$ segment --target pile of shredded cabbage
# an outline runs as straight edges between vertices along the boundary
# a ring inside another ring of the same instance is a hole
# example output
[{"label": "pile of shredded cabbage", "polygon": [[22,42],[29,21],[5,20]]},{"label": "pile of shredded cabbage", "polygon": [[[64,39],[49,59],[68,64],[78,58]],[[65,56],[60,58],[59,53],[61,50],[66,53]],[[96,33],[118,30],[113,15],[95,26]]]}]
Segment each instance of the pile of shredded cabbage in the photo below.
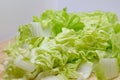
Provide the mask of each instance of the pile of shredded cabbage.
[{"label": "pile of shredded cabbage", "polygon": [[93,73],[97,76],[98,80],[104,80],[111,79],[117,76],[118,76],[120,63],[120,24],[117,17],[115,13],[109,12],[105,12],[99,11],[82,13],[73,13],[75,12],[69,13],[67,11],[65,7],[63,10],[47,10],[42,13],[40,17],[34,16],[33,17],[33,21],[28,24],[22,25],[19,28],[19,35],[15,37],[15,39],[14,43],[10,44],[4,51],[7,53],[8,57],[4,64],[5,65],[6,73],[4,76],[6,80],[85,80],[89,77],[91,73]]}]

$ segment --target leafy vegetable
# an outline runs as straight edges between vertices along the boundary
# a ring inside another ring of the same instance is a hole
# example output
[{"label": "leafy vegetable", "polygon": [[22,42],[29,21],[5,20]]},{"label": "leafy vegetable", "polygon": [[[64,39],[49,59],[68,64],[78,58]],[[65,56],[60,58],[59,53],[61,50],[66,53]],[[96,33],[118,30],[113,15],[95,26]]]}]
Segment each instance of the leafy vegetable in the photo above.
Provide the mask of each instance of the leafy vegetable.
[{"label": "leafy vegetable", "polygon": [[[112,79],[117,76],[118,76],[119,72],[119,67],[118,66],[117,59],[113,58],[114,59],[104,58],[106,59],[101,59],[100,63],[103,67],[103,69],[105,73],[107,79]],[[111,69],[112,69],[112,70],[111,71]]]},{"label": "leafy vegetable", "polygon": [[81,65],[80,66],[78,69],[78,71],[85,79],[89,77],[92,71],[93,67],[93,63],[89,62],[87,62]]},{"label": "leafy vegetable", "polygon": [[103,67],[100,63],[98,63],[94,65],[94,72],[98,79],[99,80],[107,80],[105,74]]},{"label": "leafy vegetable", "polygon": [[[116,14],[110,12],[106,12],[98,11],[87,13],[68,13],[65,7],[63,10],[45,10],[40,17],[34,16],[33,17],[33,22],[30,23],[25,25],[21,25],[19,28],[19,33],[21,34],[17,36],[14,43],[8,46],[4,51],[8,54],[8,58],[5,63],[6,72],[5,77],[6,80],[13,79],[34,80],[47,80],[48,78],[58,80],[83,79],[87,79],[91,73],[93,68],[93,72],[95,73],[99,80],[106,80],[107,75],[104,75],[104,70],[100,63],[101,59],[105,58],[111,58],[111,59],[115,58],[120,66],[120,37],[119,39],[120,33],[120,24],[116,15]],[[117,63],[116,62],[114,66],[114,67],[118,67]],[[84,71],[86,70],[87,68],[89,72]],[[120,70],[118,69],[115,71],[117,72]],[[90,64],[87,65],[88,61]],[[114,63],[115,62],[111,63],[109,64],[114,64]],[[107,63],[106,66],[108,66]],[[95,64],[97,65],[92,65]],[[86,75],[81,75],[84,74]]]}]

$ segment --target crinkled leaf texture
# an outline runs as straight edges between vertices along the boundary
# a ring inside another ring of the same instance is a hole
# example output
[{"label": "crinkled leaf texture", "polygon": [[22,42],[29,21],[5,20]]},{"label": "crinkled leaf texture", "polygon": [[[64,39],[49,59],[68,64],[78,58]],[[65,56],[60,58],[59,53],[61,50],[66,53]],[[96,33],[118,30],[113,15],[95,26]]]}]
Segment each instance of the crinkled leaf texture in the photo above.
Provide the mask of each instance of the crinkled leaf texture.
[{"label": "crinkled leaf texture", "polygon": [[[114,13],[108,12],[97,11],[88,13],[68,13],[65,7],[63,10],[47,10],[40,15],[42,16],[38,17],[34,16],[33,18],[33,22],[30,23],[25,25],[21,25],[19,28],[19,33],[21,34],[17,36],[14,43],[8,46],[4,51],[8,54],[8,58],[5,63],[6,72],[5,79],[18,79],[31,80],[36,79],[36,80],[40,79],[47,80],[47,76],[51,78],[62,80],[76,79],[79,78],[84,79],[88,77],[92,71],[93,66],[95,67],[95,72],[97,75],[99,79],[100,76],[100,78],[105,80],[104,71],[100,66],[99,61],[103,58],[115,58],[119,61],[118,62],[120,66],[120,54],[119,56],[120,50],[120,24],[118,21],[117,17]],[[80,75],[84,72],[84,68],[80,70],[83,71],[81,72],[78,70],[82,64],[86,64],[88,62],[92,63],[90,64],[99,63],[96,65],[91,66],[91,65],[84,66],[88,68],[89,70],[88,74],[86,73],[87,77]],[[99,69],[103,71],[99,72]],[[19,61],[17,58],[19,58],[20,57]]]}]

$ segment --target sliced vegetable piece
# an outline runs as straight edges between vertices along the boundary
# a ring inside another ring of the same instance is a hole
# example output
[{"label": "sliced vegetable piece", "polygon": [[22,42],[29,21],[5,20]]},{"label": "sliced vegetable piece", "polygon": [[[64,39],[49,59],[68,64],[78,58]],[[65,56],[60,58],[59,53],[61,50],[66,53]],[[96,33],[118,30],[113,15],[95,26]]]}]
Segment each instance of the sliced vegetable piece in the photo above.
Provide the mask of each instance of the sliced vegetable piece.
[{"label": "sliced vegetable piece", "polygon": [[104,58],[100,60],[100,63],[103,67],[103,69],[105,73],[105,75],[107,79],[111,79],[117,76],[118,76],[119,72],[119,68],[118,63],[116,58]]},{"label": "sliced vegetable piece", "polygon": [[89,77],[92,72],[93,67],[93,63],[91,62],[85,62],[87,63],[83,63],[82,66],[81,64],[78,70],[79,73],[86,79]]},{"label": "sliced vegetable piece", "polygon": [[29,72],[33,72],[36,68],[34,65],[27,62],[18,57],[17,57],[14,63],[15,65],[16,66],[24,70]]}]

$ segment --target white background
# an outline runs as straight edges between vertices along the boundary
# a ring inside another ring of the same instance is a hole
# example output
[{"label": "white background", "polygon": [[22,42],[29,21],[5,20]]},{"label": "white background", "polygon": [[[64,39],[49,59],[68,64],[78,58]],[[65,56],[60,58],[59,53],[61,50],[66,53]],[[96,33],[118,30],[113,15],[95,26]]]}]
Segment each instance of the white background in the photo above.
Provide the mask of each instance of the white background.
[{"label": "white background", "polygon": [[65,7],[69,8],[68,9],[68,11],[83,12],[89,12],[97,10],[108,11],[116,13],[120,19],[120,0],[0,0],[0,42],[6,40],[7,40],[15,36],[16,35],[17,35],[19,25],[31,22],[32,20],[32,16],[37,15],[35,16],[40,16],[40,12],[41,14],[44,10],[49,9],[61,9]]}]

